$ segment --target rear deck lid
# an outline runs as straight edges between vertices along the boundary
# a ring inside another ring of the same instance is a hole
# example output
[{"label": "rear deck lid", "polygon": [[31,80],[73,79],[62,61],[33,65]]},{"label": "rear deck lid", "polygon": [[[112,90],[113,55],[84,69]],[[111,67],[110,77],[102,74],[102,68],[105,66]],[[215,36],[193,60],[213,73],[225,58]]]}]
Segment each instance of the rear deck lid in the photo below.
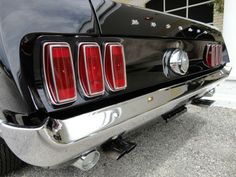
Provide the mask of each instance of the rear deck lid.
[{"label": "rear deck lid", "polygon": [[172,15],[168,15],[161,12],[145,9],[140,8],[124,4],[117,3],[109,0],[91,0],[93,6],[95,10],[100,26],[101,34],[109,36],[127,36],[150,37],[173,38],[208,40],[217,41],[222,41],[222,37],[220,32],[216,29],[210,26],[190,20]]}]

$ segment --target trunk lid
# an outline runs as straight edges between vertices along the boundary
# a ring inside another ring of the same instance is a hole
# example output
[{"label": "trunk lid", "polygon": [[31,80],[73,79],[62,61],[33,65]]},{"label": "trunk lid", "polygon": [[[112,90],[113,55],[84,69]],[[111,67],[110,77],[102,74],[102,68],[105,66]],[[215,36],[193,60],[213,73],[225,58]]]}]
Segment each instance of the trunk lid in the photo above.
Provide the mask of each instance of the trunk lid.
[{"label": "trunk lid", "polygon": [[171,38],[198,40],[222,41],[222,37],[221,32],[214,28],[205,24],[183,18],[172,15],[168,15],[161,12],[140,8],[129,5],[122,4],[118,3],[108,0],[91,0],[91,1],[96,13],[102,35],[111,36],[131,36],[148,37]]}]

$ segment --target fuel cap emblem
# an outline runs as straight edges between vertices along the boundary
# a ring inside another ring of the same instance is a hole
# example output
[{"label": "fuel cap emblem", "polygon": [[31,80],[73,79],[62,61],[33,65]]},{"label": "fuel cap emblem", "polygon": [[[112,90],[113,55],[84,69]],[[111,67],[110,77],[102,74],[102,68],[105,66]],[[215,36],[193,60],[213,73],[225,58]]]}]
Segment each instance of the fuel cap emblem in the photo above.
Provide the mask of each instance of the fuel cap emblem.
[{"label": "fuel cap emblem", "polygon": [[163,60],[163,69],[166,76],[171,76],[171,72],[175,74],[181,75],[185,75],[188,71],[189,67],[189,61],[188,54],[184,51],[180,49],[170,49],[165,52]]}]

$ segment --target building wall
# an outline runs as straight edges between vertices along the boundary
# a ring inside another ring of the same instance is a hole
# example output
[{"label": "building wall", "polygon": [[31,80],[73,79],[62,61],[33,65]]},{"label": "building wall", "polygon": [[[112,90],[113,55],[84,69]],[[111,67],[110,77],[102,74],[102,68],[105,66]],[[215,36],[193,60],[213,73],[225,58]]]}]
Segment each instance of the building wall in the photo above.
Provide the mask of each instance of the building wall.
[{"label": "building wall", "polygon": [[223,18],[223,13],[220,13],[215,10],[214,11],[214,24],[213,22],[214,26],[215,26],[221,30],[222,32],[223,28],[223,20],[224,16]]},{"label": "building wall", "polygon": [[235,33],[236,27],[236,19],[235,21],[236,15],[236,11],[235,9],[236,5],[236,1],[234,0],[225,0],[224,9],[225,10],[224,15],[224,21],[223,34],[227,47],[228,52],[230,57],[230,64],[233,68],[229,79],[234,80],[236,80],[236,54],[235,45],[236,37]]}]

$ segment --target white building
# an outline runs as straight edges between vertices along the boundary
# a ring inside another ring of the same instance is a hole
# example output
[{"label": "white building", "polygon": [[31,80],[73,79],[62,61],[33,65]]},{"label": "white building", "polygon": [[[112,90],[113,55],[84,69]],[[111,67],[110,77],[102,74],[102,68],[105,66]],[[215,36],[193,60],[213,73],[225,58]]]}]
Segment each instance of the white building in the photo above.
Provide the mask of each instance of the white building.
[{"label": "white building", "polygon": [[224,17],[223,33],[228,50],[230,56],[231,62],[232,67],[233,65],[233,69],[232,71],[229,79],[234,80],[236,80],[236,43],[235,45],[236,37],[236,8],[235,10],[236,5],[236,1],[234,0],[225,0]]}]

